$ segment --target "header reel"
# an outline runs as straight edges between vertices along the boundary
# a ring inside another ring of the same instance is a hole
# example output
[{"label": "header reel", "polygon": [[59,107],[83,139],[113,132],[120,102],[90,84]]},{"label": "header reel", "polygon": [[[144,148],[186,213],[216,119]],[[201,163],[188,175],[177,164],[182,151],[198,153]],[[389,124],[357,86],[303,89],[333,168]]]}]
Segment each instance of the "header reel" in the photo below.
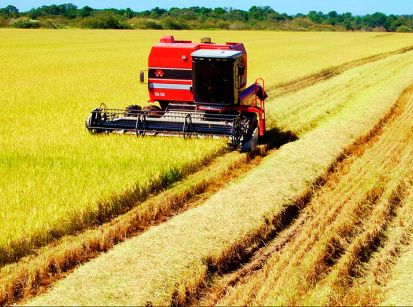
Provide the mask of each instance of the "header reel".
[{"label": "header reel", "polygon": [[116,132],[114,133],[134,133],[138,136],[152,135],[194,137],[228,137],[230,145],[234,148],[245,151],[250,150],[251,145],[256,146],[258,137],[257,120],[255,114],[223,114],[188,111],[179,111],[173,108],[178,106],[172,104],[164,111],[154,105],[143,109],[136,105],[132,105],[124,109],[111,109],[102,104],[100,108],[93,109],[86,122],[86,127],[92,134]]}]

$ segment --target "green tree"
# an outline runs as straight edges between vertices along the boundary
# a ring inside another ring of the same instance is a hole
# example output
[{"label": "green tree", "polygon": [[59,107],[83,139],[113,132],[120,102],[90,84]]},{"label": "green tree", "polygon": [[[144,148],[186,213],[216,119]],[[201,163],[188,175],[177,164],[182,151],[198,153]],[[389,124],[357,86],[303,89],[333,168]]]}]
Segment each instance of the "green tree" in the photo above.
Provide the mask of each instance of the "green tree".
[{"label": "green tree", "polygon": [[134,11],[130,8],[126,8],[124,14],[125,17],[129,19],[134,17],[135,15]]},{"label": "green tree", "polygon": [[324,14],[322,12],[310,11],[307,16],[312,22],[317,23],[322,23],[325,18]]},{"label": "green tree", "polygon": [[68,4],[62,4],[57,7],[59,11],[59,15],[63,16],[70,19],[75,18],[77,15],[78,7],[70,3],[66,3]]},{"label": "green tree", "polygon": [[12,5],[8,5],[7,7],[0,9],[0,15],[6,18],[15,18],[19,17],[19,11],[16,7]]},{"label": "green tree", "polygon": [[363,18],[364,20],[365,25],[372,28],[379,27],[385,27],[387,19],[387,17],[385,14],[378,12],[375,13],[371,15],[368,15]]},{"label": "green tree", "polygon": [[219,8],[215,8],[212,12],[212,15],[216,17],[223,17],[221,16],[225,15],[226,11],[225,9],[218,7]]},{"label": "green tree", "polygon": [[150,11],[150,16],[153,18],[158,18],[167,13],[168,12],[164,9],[158,8],[160,7],[156,7]]},{"label": "green tree", "polygon": [[268,19],[268,15],[269,16],[275,13],[275,12],[271,7],[267,6],[261,7],[253,6],[249,9],[248,14],[248,19],[259,20],[263,20]]},{"label": "green tree", "polygon": [[79,16],[83,18],[91,16],[91,15],[93,11],[93,9],[92,8],[88,6],[84,6],[79,12]]},{"label": "green tree", "polygon": [[225,17],[227,19],[231,21],[246,21],[248,18],[248,13],[244,11],[236,9],[232,9],[232,7],[230,10],[226,12]]}]

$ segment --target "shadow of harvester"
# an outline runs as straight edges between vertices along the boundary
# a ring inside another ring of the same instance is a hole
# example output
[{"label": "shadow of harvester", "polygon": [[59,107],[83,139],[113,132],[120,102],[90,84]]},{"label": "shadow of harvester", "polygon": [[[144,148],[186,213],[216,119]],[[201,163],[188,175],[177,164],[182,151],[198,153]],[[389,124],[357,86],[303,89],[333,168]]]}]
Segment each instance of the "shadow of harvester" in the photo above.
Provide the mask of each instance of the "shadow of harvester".
[{"label": "shadow of harvester", "polygon": [[276,127],[267,131],[264,137],[261,139],[260,144],[267,145],[269,149],[278,148],[279,148],[287,143],[296,141],[299,139],[297,135],[290,131],[282,131],[278,128]]}]

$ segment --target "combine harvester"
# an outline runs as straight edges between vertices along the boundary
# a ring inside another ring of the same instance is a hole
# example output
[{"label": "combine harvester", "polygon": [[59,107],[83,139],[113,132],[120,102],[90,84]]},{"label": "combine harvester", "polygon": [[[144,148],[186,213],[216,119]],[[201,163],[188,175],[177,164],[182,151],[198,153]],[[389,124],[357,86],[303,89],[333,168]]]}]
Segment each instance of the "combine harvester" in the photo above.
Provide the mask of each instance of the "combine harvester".
[{"label": "combine harvester", "polygon": [[[265,112],[264,101],[267,97],[264,87],[264,80],[260,78],[256,80],[254,84],[246,88],[247,76],[247,53],[242,43],[233,43],[219,44],[211,43],[211,38],[202,38],[200,43],[195,43],[175,40],[173,36],[164,36],[157,45],[152,47],[148,61],[148,79],[149,103],[159,102],[159,106],[153,105],[142,108],[134,104],[124,109],[108,109],[104,105],[92,111],[86,122],[87,129],[92,133],[125,132],[135,133],[139,136],[150,135],[164,135],[228,137],[232,147],[245,151],[254,150],[259,138],[265,134]],[[144,83],[145,75],[141,70],[140,81]]]}]

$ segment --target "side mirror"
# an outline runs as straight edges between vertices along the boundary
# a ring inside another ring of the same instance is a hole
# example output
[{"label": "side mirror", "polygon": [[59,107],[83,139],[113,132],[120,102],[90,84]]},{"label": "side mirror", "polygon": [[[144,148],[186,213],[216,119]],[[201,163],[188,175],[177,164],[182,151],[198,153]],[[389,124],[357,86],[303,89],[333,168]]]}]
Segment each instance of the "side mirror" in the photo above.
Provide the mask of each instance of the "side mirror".
[{"label": "side mirror", "polygon": [[140,71],[140,83],[144,83],[145,81],[145,76],[144,71]]}]

